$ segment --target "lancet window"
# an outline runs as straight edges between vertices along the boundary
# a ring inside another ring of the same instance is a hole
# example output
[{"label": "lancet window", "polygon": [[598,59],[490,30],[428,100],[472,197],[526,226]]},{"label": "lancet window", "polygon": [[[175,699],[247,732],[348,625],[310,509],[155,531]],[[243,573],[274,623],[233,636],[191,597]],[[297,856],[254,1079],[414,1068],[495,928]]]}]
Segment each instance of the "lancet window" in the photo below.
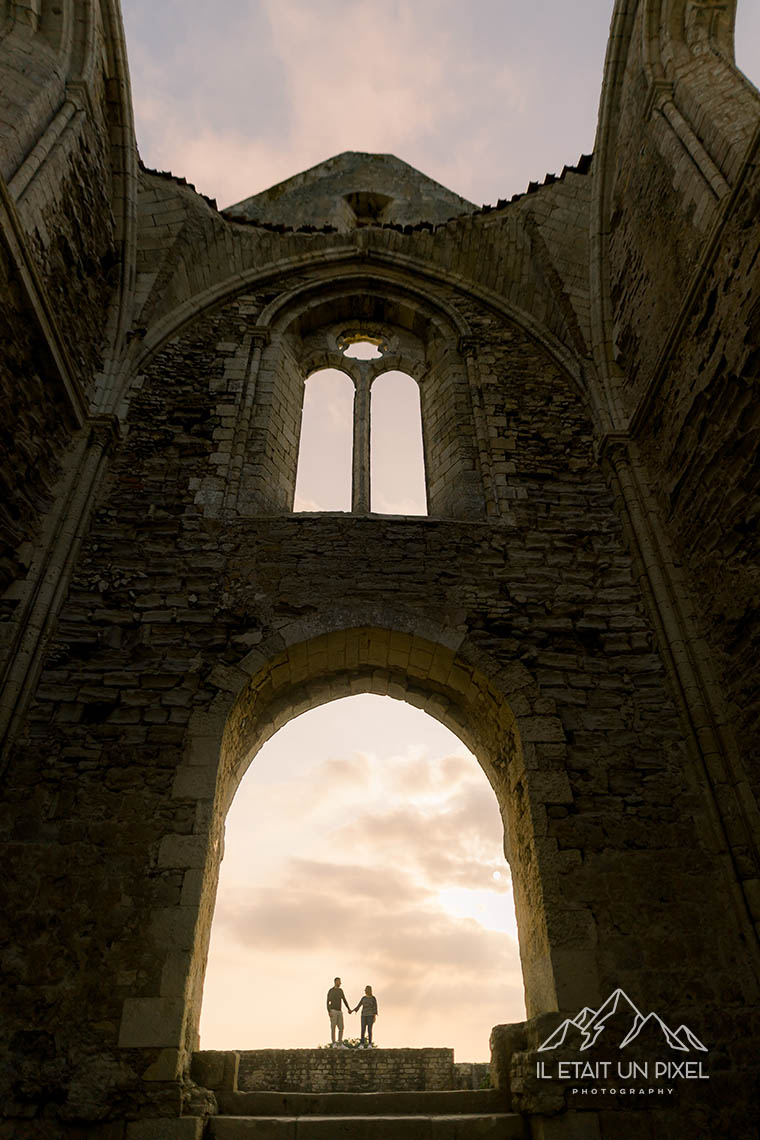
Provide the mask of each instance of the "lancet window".
[{"label": "lancet window", "polygon": [[306,380],[294,506],[295,511],[350,511],[356,514],[372,514],[427,515],[427,505],[419,387],[410,375],[393,369],[378,375],[375,363],[383,354],[383,339],[357,336],[344,339],[342,353],[352,364],[350,376],[334,368],[317,370]]}]

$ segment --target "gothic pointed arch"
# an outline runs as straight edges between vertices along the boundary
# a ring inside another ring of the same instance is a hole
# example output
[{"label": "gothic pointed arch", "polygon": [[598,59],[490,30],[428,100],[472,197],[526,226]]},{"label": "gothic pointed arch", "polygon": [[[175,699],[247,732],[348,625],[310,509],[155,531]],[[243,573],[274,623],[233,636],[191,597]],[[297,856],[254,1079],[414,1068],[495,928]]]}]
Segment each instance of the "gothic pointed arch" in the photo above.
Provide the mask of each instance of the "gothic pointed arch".
[{"label": "gothic pointed arch", "polygon": [[[187,996],[171,1029],[191,1052],[196,1046],[201,993],[223,839],[224,817],[244,774],[262,744],[293,716],[339,697],[368,691],[407,701],[442,722],[475,753],[495,793],[504,822],[506,856],[512,868],[528,1014],[544,1009],[570,1008],[576,1000],[579,964],[583,960],[586,982],[594,968],[594,917],[564,903],[538,820],[551,804],[567,804],[569,794],[563,773],[564,734],[557,718],[536,713],[537,688],[528,673],[518,667],[501,671],[485,657],[476,665],[450,630],[429,628],[427,637],[409,629],[369,626],[333,627],[327,614],[322,622],[325,632],[301,641],[303,623],[295,622],[276,640],[260,645],[233,668],[217,675],[220,692],[212,718],[202,717],[193,728],[192,769],[186,771],[204,804],[204,827],[190,846],[167,839],[162,857],[163,866],[198,869],[184,898],[190,921],[183,933],[182,975],[173,984]],[[136,1008],[126,1002],[121,1032],[128,1041]],[[176,793],[187,795],[191,786],[181,776]],[[166,953],[177,948],[167,930]],[[516,700],[525,711],[516,716],[510,704]],[[546,903],[534,904],[539,890]]]}]

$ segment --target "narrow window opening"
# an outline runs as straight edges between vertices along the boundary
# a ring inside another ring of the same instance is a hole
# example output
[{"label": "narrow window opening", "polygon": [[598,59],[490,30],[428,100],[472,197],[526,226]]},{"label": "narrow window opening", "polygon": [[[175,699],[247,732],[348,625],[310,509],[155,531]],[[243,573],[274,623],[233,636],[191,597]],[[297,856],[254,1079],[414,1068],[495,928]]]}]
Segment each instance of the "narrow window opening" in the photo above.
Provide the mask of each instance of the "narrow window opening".
[{"label": "narrow window opening", "polygon": [[346,374],[335,369],[325,369],[314,373],[306,380],[305,387],[294,503],[294,511],[352,511],[352,433],[354,385]]},{"label": "narrow window opening", "polygon": [[407,374],[399,371],[390,371],[378,377],[372,384],[371,417],[371,509],[374,513],[405,515],[427,515],[427,502],[419,388],[415,380]]}]

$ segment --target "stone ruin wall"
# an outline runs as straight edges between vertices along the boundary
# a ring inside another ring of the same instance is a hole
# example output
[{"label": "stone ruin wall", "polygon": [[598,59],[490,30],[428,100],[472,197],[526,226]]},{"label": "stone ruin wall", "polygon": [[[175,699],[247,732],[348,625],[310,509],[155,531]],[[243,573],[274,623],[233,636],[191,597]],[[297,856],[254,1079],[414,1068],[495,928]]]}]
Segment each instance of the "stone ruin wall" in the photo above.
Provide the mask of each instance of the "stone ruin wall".
[{"label": "stone ruin wall", "polygon": [[[254,1092],[258,1091],[299,1092],[372,1092],[382,1088],[400,1091],[449,1090],[456,1087],[459,1079],[452,1049],[442,1048],[358,1050],[353,1048],[338,1052],[325,1047],[318,1049],[264,1049],[233,1052],[201,1051],[193,1057],[192,1075],[197,1084],[214,1092]],[[462,1080],[472,1079],[471,1066],[463,1065]]]},{"label": "stone ruin wall", "polygon": [[[218,666],[236,667],[251,646],[274,644],[296,623],[305,637],[358,626],[456,629],[462,656],[495,676],[519,668],[540,741],[546,716],[556,716],[560,733],[548,732],[539,767],[544,873],[557,892],[551,931],[554,952],[575,985],[562,1004],[587,1001],[592,959],[597,964],[599,997],[617,984],[645,990],[653,1008],[682,993],[695,923],[712,939],[713,971],[689,973],[688,992],[706,1017],[718,1001],[737,1011],[736,1052],[741,1043],[742,972],[720,901],[724,888],[705,851],[699,794],[692,783],[667,680],[609,492],[592,452],[592,428],[574,385],[539,347],[517,328],[455,291],[446,300],[467,316],[474,340],[493,477],[498,478],[500,514],[490,521],[243,513],[221,516],[198,491],[234,444],[222,424],[245,387],[237,369],[228,368],[274,287],[264,295],[243,294],[175,337],[145,368],[81,551],[7,788],[5,821],[11,837],[11,877],[34,907],[21,905],[18,923],[31,954],[15,964],[17,1029],[6,1039],[12,1056],[25,1046],[34,977],[56,961],[43,1006],[33,999],[46,1030],[34,1035],[36,1077],[27,1083],[50,1097],[67,1093],[64,1112],[82,1113],[81,1098],[144,1097],[143,1073],[156,1111],[167,1111],[178,1094],[168,1079],[162,1023],[183,1016],[189,959],[197,949],[197,894],[216,815],[209,788],[177,791],[194,717],[210,715],[218,695]],[[98,1093],[90,1085],[77,1012],[83,996],[69,981],[86,963],[91,980],[86,1003],[99,1017],[85,1037],[103,1059]],[[408,666],[400,652],[390,678],[403,687]],[[527,850],[512,849],[518,890]],[[16,1081],[8,1103],[23,1106]],[[526,879],[525,906],[534,906]],[[69,899],[64,915],[55,900]]]},{"label": "stone ruin wall", "polygon": [[758,649],[758,489],[756,463],[760,418],[755,392],[760,366],[760,312],[757,296],[760,203],[756,172],[760,142],[757,92],[732,65],[733,47],[725,12],[715,9],[716,32],[708,41],[696,5],[685,4],[684,25],[661,31],[660,51],[644,54],[644,5],[637,12],[621,90],[615,154],[610,171],[610,286],[616,329],[616,356],[624,377],[624,394],[652,490],[694,611],[699,634],[709,643],[725,701],[723,715],[744,755],[753,750],[760,733],[760,699],[754,678]]},{"label": "stone ruin wall", "polygon": [[[51,506],[65,494],[66,456],[96,394],[97,377],[106,353],[111,304],[125,273],[124,174],[129,161],[123,136],[131,121],[131,112],[124,109],[129,90],[117,84],[112,5],[95,5],[89,14],[47,1],[41,4],[15,4],[15,21],[3,28],[0,56],[0,154],[2,237],[0,241],[0,331],[5,349],[0,410],[0,486],[2,490],[0,541],[0,582],[4,590],[29,572],[34,552],[29,540],[40,540]],[[3,597],[4,622],[11,618],[23,591],[22,586]],[[10,639],[0,640],[0,661]]]},{"label": "stone ruin wall", "polygon": [[[127,1115],[178,1116],[197,1015],[223,811],[231,786],[215,787],[220,742],[205,725],[222,723],[249,683],[277,694],[269,725],[336,692],[381,691],[421,704],[472,739],[503,806],[523,908],[522,953],[535,1009],[552,1008],[537,965],[547,956],[559,1008],[574,1009],[623,984],[710,1037],[711,1018],[722,1024],[718,1073],[707,1102],[725,1135],[741,1134],[756,991],[751,920],[760,917],[757,862],[756,751],[756,409],[750,397],[757,370],[758,93],[731,68],[720,7],[675,0],[645,6],[661,73],[642,51],[644,5],[618,3],[596,157],[514,201],[435,225],[376,226],[340,234],[233,223],[178,181],[141,170],[139,195],[115,5],[102,0],[85,57],[102,61],[74,73],[72,39],[53,65],[35,37],[51,35],[50,5],[0,46],[8,102],[0,121],[17,123],[2,187],[4,549],[6,652],[12,666],[33,632],[41,647],[19,702],[29,713],[6,762],[1,820],[15,944],[3,961],[12,992],[3,1044],[4,1111],[11,1120],[32,1119],[43,1140],[83,1126],[118,1130]],[[295,451],[276,452],[282,491],[275,515],[238,496],[236,512],[215,509],[220,464],[255,482],[257,412],[240,433],[240,365],[258,345],[265,363],[291,375],[299,342],[262,336],[256,322],[281,291],[310,281],[324,259],[365,271],[374,260],[398,288],[421,270],[428,297],[457,312],[469,333],[451,346],[452,384],[471,378],[457,445],[483,498],[480,520],[295,517],[286,512]],[[486,683],[514,708],[527,764],[518,771],[514,740],[482,696]],[[44,559],[66,542],[72,488],[82,499],[68,554]],[[711,710],[711,743],[693,707],[699,686]],[[627,448],[640,482],[625,491],[619,457]],[[686,643],[699,679],[682,672],[680,643]],[[641,542],[647,526],[659,534],[660,555]],[[675,627],[662,619],[674,594],[680,601]],[[610,345],[599,313],[609,289]],[[19,81],[21,42],[34,67]],[[521,1105],[540,1112],[540,1095],[529,1089]],[[535,1048],[540,1020],[518,1048]],[[118,411],[122,428],[93,416]],[[600,994],[575,992],[593,976]],[[316,665],[305,680],[300,649]],[[624,411],[606,421],[606,401]]]}]

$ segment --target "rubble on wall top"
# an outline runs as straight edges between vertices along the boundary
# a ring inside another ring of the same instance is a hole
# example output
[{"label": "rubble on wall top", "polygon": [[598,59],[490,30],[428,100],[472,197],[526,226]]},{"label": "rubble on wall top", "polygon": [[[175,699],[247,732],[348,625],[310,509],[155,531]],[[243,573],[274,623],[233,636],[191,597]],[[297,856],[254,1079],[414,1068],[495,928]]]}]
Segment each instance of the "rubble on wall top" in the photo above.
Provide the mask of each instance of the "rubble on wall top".
[{"label": "rubble on wall top", "polygon": [[528,195],[535,193],[544,186],[563,181],[567,174],[575,173],[585,175],[590,171],[593,154],[581,154],[577,164],[569,166],[565,165],[559,175],[552,173],[547,173],[542,183],[531,181],[525,191],[513,194],[510,199],[499,199],[496,205],[484,204],[477,213],[487,213],[503,209]]},{"label": "rubble on wall top", "polygon": [[[466,215],[454,215],[441,222],[421,221],[404,225],[390,222],[375,223],[374,227],[407,234],[424,231],[433,232],[459,220],[462,216],[475,216],[499,212],[520,200],[537,192],[542,188],[564,180],[567,174],[586,175],[590,171],[593,155],[583,153],[575,165],[565,165],[559,175],[547,173],[542,183],[531,181],[525,191],[513,194],[510,199],[499,199],[495,205],[485,204]],[[241,225],[250,226],[276,233],[338,233],[336,227],[330,225],[320,226],[306,225],[295,227],[271,223],[258,219],[232,213],[229,208],[220,212],[226,220]],[[363,223],[356,228],[367,228]]]},{"label": "rubble on wall top", "polygon": [[194,184],[188,181],[185,177],[176,175],[169,171],[162,171],[152,168],[147,167],[138,155],[139,169],[145,173],[174,183],[175,185],[189,189],[208,204],[216,213],[222,213],[219,209],[215,198],[212,198],[197,190]]},{"label": "rubble on wall top", "polygon": [[[463,215],[453,215],[444,221],[433,222],[425,220],[404,224],[392,222],[358,223],[356,228],[380,228],[406,234],[424,231],[433,232],[465,216],[475,216],[499,212],[520,200],[537,192],[542,188],[564,180],[567,174],[586,175],[591,170],[593,154],[582,154],[576,165],[565,165],[559,175],[547,172],[542,183],[531,181],[525,191],[515,193],[508,199],[499,199],[496,204],[484,204]],[[220,210],[215,199],[211,198],[199,191],[184,177],[149,168],[140,159],[140,167],[145,173],[173,182],[178,186],[188,188],[204,201],[225,221],[277,234],[334,234],[340,231],[331,224],[318,225],[308,224],[293,226],[282,223],[270,222],[234,212],[234,206]]]}]

